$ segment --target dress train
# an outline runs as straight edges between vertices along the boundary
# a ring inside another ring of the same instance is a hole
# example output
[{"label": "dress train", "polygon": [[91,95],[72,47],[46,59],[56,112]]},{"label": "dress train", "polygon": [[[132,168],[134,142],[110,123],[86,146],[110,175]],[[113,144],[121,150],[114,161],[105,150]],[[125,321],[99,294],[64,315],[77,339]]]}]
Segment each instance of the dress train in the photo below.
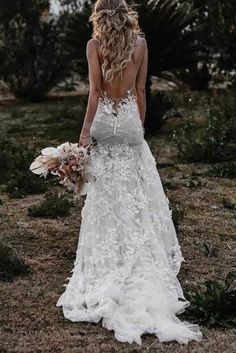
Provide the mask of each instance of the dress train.
[{"label": "dress train", "polygon": [[154,333],[161,342],[176,340],[180,343],[187,343],[192,340],[201,341],[202,335],[199,326],[186,321],[182,321],[175,315],[184,311],[190,304],[185,298],[177,275],[184,260],[173,223],[168,199],[165,195],[156,166],[156,162],[144,137],[144,131],[139,115],[136,97],[128,91],[128,96],[118,101],[118,110],[115,109],[115,101],[105,96],[100,97],[97,111],[90,131],[97,141],[97,145],[91,152],[91,162],[90,167],[95,179],[87,184],[83,193],[87,194],[81,213],[82,219],[76,257],[73,269],[65,290],[58,300],[56,306],[62,306],[65,318],[75,322],[83,321],[96,322],[102,321],[103,327],[114,331],[116,340],[142,345],[141,335],[145,333]]}]

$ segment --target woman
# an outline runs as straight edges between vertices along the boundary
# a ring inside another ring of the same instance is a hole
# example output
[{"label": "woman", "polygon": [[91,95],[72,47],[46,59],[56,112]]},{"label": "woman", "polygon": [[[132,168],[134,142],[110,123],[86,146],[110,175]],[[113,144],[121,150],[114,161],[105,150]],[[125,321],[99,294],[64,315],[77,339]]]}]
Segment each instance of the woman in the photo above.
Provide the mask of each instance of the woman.
[{"label": "woman", "polygon": [[146,110],[145,86],[147,74],[148,51],[146,41],[139,28],[137,13],[128,6],[125,0],[98,0],[90,19],[93,23],[93,37],[87,44],[90,90],[86,114],[80,137],[80,145],[87,146],[94,139],[96,143],[91,152],[91,171],[96,178],[87,184],[87,195],[81,215],[82,219],[76,259],[73,272],[65,291],[56,304],[63,307],[64,316],[71,321],[82,321],[99,322],[102,318],[102,325],[108,329],[113,330],[117,341],[142,344],[141,337],[142,333],[154,333],[161,342],[175,340],[182,344],[192,340],[201,341],[202,334],[198,326],[185,321],[181,322],[176,314],[181,313],[190,303],[185,298],[177,276],[183,259],[168,204],[156,167],[156,162],[144,137],[144,123]]}]

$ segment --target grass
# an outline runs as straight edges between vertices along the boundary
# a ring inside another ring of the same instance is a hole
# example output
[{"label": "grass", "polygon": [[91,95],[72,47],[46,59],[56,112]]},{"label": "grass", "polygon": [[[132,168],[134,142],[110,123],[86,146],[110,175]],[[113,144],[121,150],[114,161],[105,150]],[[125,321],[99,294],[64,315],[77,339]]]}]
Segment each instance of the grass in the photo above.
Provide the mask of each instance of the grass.
[{"label": "grass", "polygon": [[235,210],[236,212],[236,199],[235,199],[228,197],[227,198],[223,198],[222,202],[225,208],[229,209],[230,210]]},{"label": "grass", "polygon": [[[64,290],[63,286],[67,281],[75,259],[81,223],[81,205],[75,202],[69,216],[56,218],[32,217],[28,215],[28,209],[45,203],[46,196],[31,194],[18,199],[11,197],[1,185],[1,197],[3,201],[1,208],[0,227],[6,243],[11,245],[17,253],[23,254],[32,271],[29,276],[21,276],[10,282],[1,282],[0,302],[4,304],[0,306],[2,345],[1,350],[6,352],[33,353],[39,351],[45,353],[70,353],[74,352],[85,353],[115,352],[124,353],[145,352],[188,353],[196,351],[216,353],[220,352],[229,353],[234,352],[235,342],[235,329],[228,329],[203,325],[202,329],[204,337],[202,343],[190,342],[188,346],[180,345],[175,342],[159,343],[154,335],[143,334],[141,347],[116,341],[113,332],[105,329],[101,322],[97,323],[82,322],[74,323],[64,318],[61,309],[55,307],[56,301]],[[178,151],[172,140],[172,132],[192,120],[201,125],[212,97],[203,93],[171,92],[173,100],[181,114],[181,118],[170,117],[156,136],[146,137],[157,163],[160,176],[171,204],[177,207],[173,212],[174,221],[178,226],[178,236],[185,260],[178,276],[185,293],[196,293],[198,289],[205,292],[205,283],[209,280],[214,280],[222,284],[235,261],[235,226],[236,218],[232,217],[234,210],[223,205],[223,199],[231,198],[235,181],[232,177],[212,177],[207,171],[223,163],[197,162],[183,163],[178,156]],[[53,99],[40,104],[23,104],[13,103],[2,107],[0,118],[10,139],[17,141],[17,145],[28,146],[34,156],[45,146],[54,145],[70,140],[76,142],[83,117],[85,98],[77,98]],[[48,184],[51,192],[58,193],[60,188],[52,183]],[[10,180],[14,180],[14,174],[10,173]],[[13,128],[17,122],[18,128]]]},{"label": "grass", "polygon": [[30,269],[28,265],[26,265],[24,260],[17,253],[13,248],[14,247],[9,246],[4,240],[0,238],[0,280],[3,281],[11,280],[15,277],[23,275],[29,275],[30,271]]},{"label": "grass", "polygon": [[1,129],[6,131],[8,135],[13,136],[19,141],[33,140],[35,146],[43,147],[47,144],[57,143],[61,141],[69,140],[77,142],[79,137],[79,133],[82,126],[86,107],[86,97],[81,96],[64,99],[51,99],[42,104],[38,103],[33,104],[29,103],[24,105],[14,106],[8,106],[4,111],[7,117],[2,120]]},{"label": "grass", "polygon": [[28,215],[32,217],[38,217],[49,218],[54,219],[60,217],[68,217],[70,214],[70,210],[73,205],[74,204],[70,201],[64,196],[57,193],[53,193],[51,192],[47,194],[46,193],[45,198],[42,202],[37,205],[34,205],[28,208]]},{"label": "grass", "polygon": [[231,162],[227,162],[214,165],[209,169],[208,174],[209,175],[214,177],[227,178],[236,178],[236,161],[229,161]]},{"label": "grass", "polygon": [[26,197],[24,196],[35,194],[40,194],[45,192],[48,190],[49,184],[41,178],[37,177],[30,172],[28,170],[27,172],[23,172],[19,173],[19,171],[16,175],[15,178],[9,179],[11,180],[7,183],[6,190],[6,191],[10,193],[12,197],[19,198]]},{"label": "grass", "polygon": [[235,120],[236,110],[236,99],[232,96],[223,98],[225,99],[219,102],[212,99],[209,103],[208,109],[202,117],[200,121],[196,119],[188,119],[188,123],[182,123],[182,126],[175,130],[174,129],[173,137],[179,153],[181,160],[189,162],[213,162],[211,163],[220,162],[231,161],[235,159],[236,151],[236,124]]},{"label": "grass", "polygon": [[176,230],[178,231],[179,226],[182,221],[183,221],[184,217],[184,209],[183,209],[176,205],[171,205],[170,208],[172,212],[172,217]]}]

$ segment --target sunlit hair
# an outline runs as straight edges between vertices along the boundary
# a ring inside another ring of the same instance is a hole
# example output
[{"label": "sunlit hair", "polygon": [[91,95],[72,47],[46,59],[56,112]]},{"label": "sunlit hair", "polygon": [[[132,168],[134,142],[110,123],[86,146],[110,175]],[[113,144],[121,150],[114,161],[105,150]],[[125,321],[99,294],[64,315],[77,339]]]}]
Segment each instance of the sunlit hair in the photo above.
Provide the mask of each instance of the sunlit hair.
[{"label": "sunlit hair", "polygon": [[127,4],[125,0],[97,0],[95,4],[93,12],[89,19],[89,21],[93,23],[93,33],[92,37],[98,42],[102,58],[102,72],[105,82],[111,82],[115,78],[122,77],[122,72],[131,59],[136,41],[138,35],[145,37],[139,26],[138,19],[138,14],[132,7]]}]

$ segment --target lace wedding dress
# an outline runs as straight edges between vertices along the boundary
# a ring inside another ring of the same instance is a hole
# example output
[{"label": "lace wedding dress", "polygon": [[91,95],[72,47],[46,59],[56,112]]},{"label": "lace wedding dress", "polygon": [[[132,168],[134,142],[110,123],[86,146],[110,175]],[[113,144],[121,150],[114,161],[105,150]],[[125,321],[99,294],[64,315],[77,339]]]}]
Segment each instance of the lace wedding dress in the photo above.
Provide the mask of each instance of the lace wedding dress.
[{"label": "lace wedding dress", "polygon": [[73,269],[65,290],[58,300],[56,306],[62,306],[64,315],[68,319],[75,322],[81,321],[98,322],[102,319],[102,326],[110,330],[114,330],[115,338],[122,342],[142,344],[141,335],[145,333],[154,333],[160,342],[176,340],[180,343],[187,343],[191,340],[201,341],[202,335],[199,326],[179,319],[176,314],[183,312],[190,303],[185,298],[177,276],[183,259],[171,216],[168,199],[165,195],[156,166],[156,162],[144,137],[144,130],[139,115],[136,97],[129,89],[126,97],[117,102],[108,97],[106,92],[99,99],[97,111],[91,127],[91,135],[96,138],[97,144],[91,152],[91,160],[90,169],[96,179],[87,184],[85,203],[81,213],[82,219],[77,251]]}]

